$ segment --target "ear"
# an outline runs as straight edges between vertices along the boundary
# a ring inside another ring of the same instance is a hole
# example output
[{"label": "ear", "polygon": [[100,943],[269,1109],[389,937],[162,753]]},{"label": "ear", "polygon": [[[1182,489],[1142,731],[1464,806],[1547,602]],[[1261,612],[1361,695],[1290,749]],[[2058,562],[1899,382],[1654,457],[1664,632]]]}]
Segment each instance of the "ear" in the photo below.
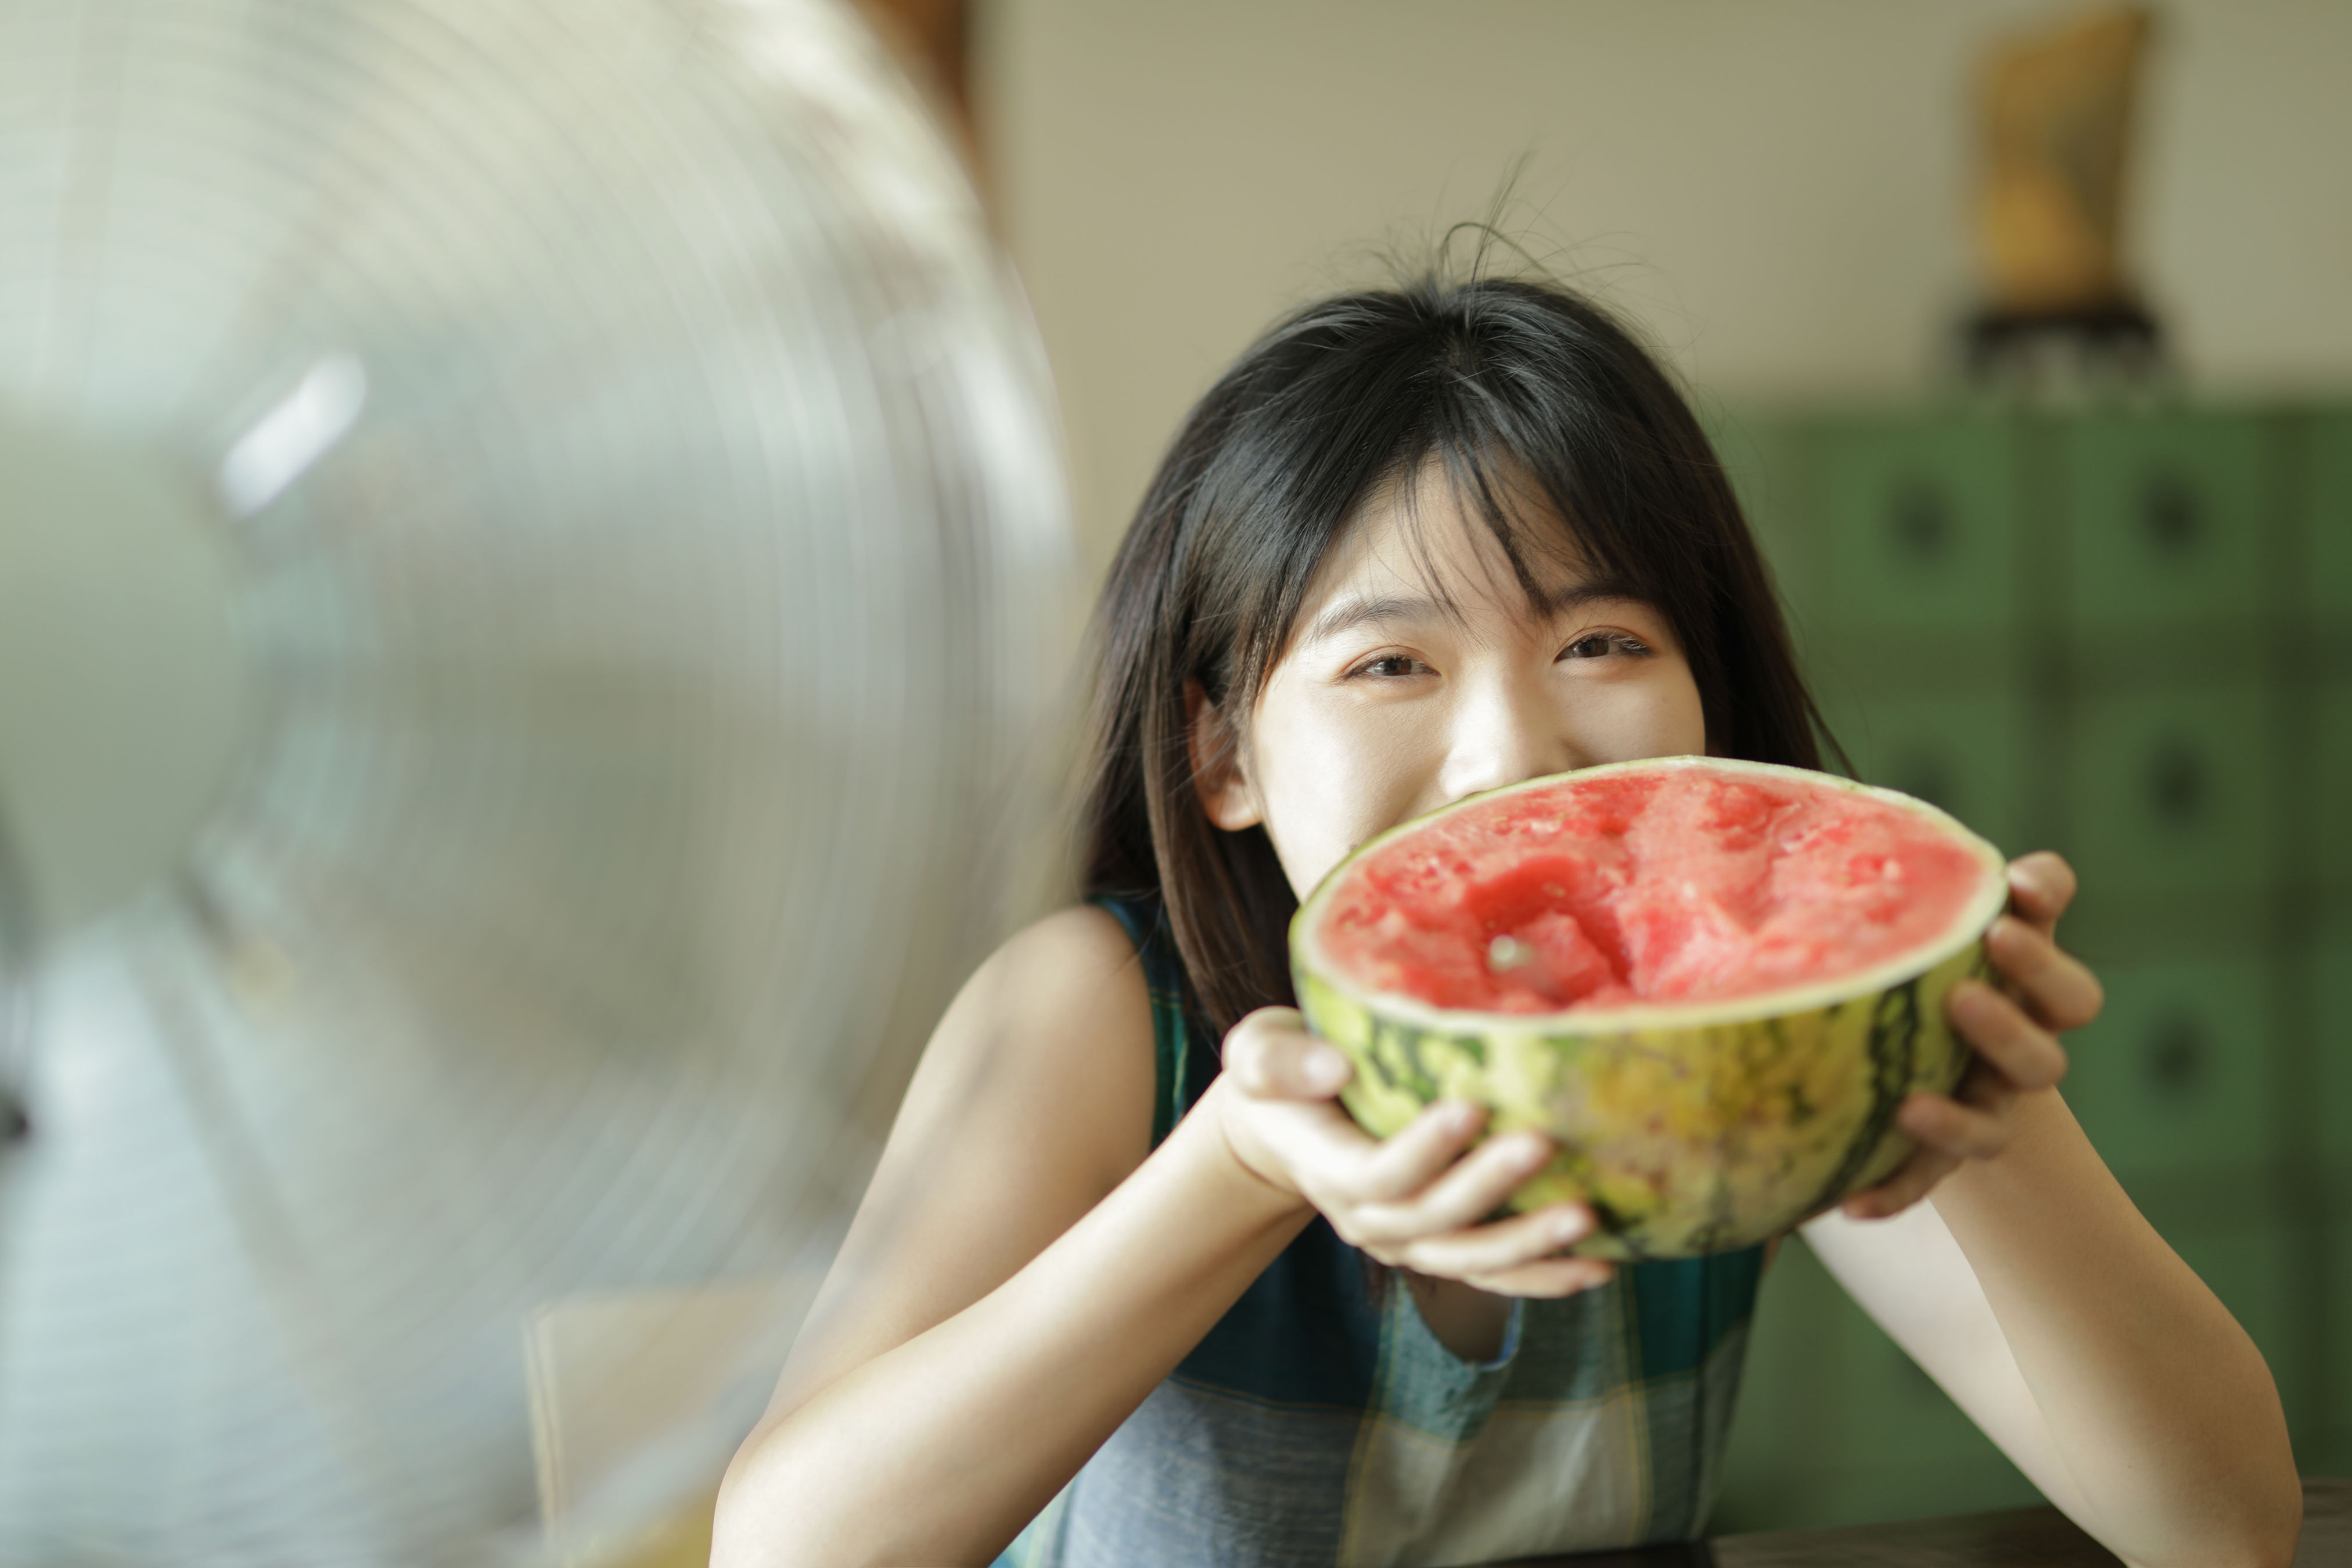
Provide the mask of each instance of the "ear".
[{"label": "ear", "polygon": [[1195,791],[1210,821],[1223,831],[1237,831],[1263,822],[1263,812],[1255,791],[1246,775],[1235,734],[1198,681],[1188,681],[1185,689],[1188,742]]}]

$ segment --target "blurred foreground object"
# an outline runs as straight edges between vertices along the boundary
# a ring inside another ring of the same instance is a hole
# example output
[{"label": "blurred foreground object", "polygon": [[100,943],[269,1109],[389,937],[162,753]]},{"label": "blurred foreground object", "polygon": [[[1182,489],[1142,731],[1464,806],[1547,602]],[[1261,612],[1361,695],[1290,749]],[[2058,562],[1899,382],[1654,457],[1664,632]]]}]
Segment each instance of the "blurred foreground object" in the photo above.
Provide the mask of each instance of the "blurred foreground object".
[{"label": "blurred foreground object", "polygon": [[646,1568],[654,1563],[708,1563],[717,1485],[698,1436],[710,1410],[763,1408],[822,1277],[812,1268],[786,1279],[596,1294],[553,1303],[532,1317],[528,1338],[533,1443],[539,1468],[541,1508],[551,1560],[558,1568]]},{"label": "blurred foreground object", "polygon": [[970,153],[975,133],[971,99],[970,0],[857,0],[858,6],[921,85],[936,94],[943,115]]},{"label": "blurred foreground object", "polygon": [[[1070,542],[1043,356],[949,145],[852,9],[834,0],[50,0],[0,11],[0,1076],[15,1069],[31,1132],[0,1150],[0,1563],[301,1564],[541,1562],[525,1323],[582,1296],[788,1278],[828,1253],[925,1031],[1023,897],[1034,762],[1055,739]],[[616,1538],[711,1483],[767,1394],[730,1388],[656,1414],[646,1456],[605,1434],[562,1505]],[[571,1407],[613,1405],[576,1369],[562,1384]]]},{"label": "blurred foreground object", "polygon": [[1982,168],[1976,198],[1975,230],[1988,299],[1968,331],[1971,368],[1982,374],[2051,343],[2135,373],[2154,368],[2162,346],[2158,326],[2137,298],[2121,255],[2122,219],[2128,185],[2131,130],[2151,17],[2142,6],[2102,10],[2000,46],[1984,67],[1979,100]]}]

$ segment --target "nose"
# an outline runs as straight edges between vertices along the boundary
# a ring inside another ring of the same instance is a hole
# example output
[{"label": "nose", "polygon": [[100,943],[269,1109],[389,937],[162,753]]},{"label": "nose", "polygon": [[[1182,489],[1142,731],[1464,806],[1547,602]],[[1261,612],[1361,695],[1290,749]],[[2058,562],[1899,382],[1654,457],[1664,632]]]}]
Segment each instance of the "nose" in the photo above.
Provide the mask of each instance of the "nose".
[{"label": "nose", "polygon": [[1458,682],[1446,756],[1438,779],[1444,804],[1479,792],[1570,769],[1578,763],[1548,682],[1523,672],[1495,670]]}]

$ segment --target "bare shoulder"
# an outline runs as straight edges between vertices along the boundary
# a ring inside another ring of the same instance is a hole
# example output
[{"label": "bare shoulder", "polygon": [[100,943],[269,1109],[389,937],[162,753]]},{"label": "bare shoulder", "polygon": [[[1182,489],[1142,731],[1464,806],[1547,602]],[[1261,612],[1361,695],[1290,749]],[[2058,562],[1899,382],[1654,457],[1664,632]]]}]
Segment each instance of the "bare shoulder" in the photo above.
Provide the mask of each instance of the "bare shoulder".
[{"label": "bare shoulder", "polygon": [[1138,954],[1117,919],[1097,907],[1083,906],[1057,911],[1016,933],[986,960],[961,989],[934,1032],[891,1135],[892,1154],[911,1136],[931,1146],[976,1141],[1029,1151],[1023,1158],[1050,1160],[1064,1172],[1086,1171],[1098,1198],[1149,1152],[1154,1067],[1150,1001]]},{"label": "bare shoulder", "polygon": [[1123,926],[1107,910],[1092,904],[1064,909],[1026,927],[1003,943],[975,975],[967,994],[976,989],[991,1004],[1031,1016],[1024,1021],[1049,1025],[1075,1010],[1097,1016],[1106,1011],[1126,1014],[1149,1037],[1150,1005],[1139,958]]},{"label": "bare shoulder", "polygon": [[1131,1158],[1116,1161],[1122,1175],[1148,1152],[1153,1068],[1152,1026],[1148,991],[1138,953],[1118,920],[1097,906],[1063,909],[1024,929],[1001,946],[961,989],[933,1036],[907,1107],[913,1112],[934,1087],[955,1081],[958,1100],[968,1107],[982,1100],[1016,1100],[1035,1115],[1077,1112],[1141,1128],[1140,1140],[1126,1140]]},{"label": "bare shoulder", "polygon": [[1150,1153],[1155,1069],[1149,994],[1134,947],[1115,918],[1097,907],[1066,909],[1019,931],[987,959],[965,984],[934,1031],[778,1398],[782,1402],[945,1320],[1004,1282],[1122,1181]]}]

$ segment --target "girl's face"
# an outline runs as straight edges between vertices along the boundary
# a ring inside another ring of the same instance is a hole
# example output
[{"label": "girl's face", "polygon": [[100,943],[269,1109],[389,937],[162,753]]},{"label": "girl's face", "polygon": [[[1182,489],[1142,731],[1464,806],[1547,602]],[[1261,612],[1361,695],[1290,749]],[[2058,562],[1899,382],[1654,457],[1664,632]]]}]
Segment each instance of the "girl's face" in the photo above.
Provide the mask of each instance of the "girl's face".
[{"label": "girl's face", "polygon": [[1213,823],[1229,830],[1264,824],[1293,888],[1302,899],[1349,851],[1392,826],[1468,795],[1540,775],[1611,762],[1704,752],[1706,740],[1699,691],[1664,615],[1567,561],[1530,561],[1545,603],[1531,606],[1492,533],[1442,479],[1427,479],[1413,497],[1400,487],[1367,506],[1312,583],[1289,644],[1270,674],[1236,755],[1218,763],[1214,716],[1195,700],[1194,742],[1201,795]]}]

